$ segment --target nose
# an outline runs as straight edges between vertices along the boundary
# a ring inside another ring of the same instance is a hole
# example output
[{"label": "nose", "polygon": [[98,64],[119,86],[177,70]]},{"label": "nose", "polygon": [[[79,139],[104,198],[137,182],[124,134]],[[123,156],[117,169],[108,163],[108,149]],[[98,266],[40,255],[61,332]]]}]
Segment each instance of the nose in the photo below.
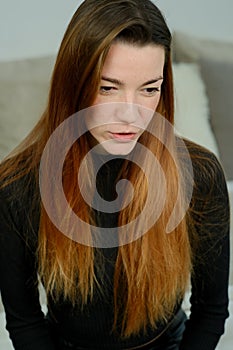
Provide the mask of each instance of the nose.
[{"label": "nose", "polygon": [[135,96],[132,94],[125,94],[122,98],[117,105],[117,117],[120,123],[121,122],[126,123],[131,124],[129,123],[134,123],[138,120],[139,114],[137,102]]},{"label": "nose", "polygon": [[127,102],[120,102],[118,103],[117,104],[116,113],[117,121],[123,123],[131,124],[136,123],[137,119],[138,121],[139,113],[138,107],[136,104]]}]

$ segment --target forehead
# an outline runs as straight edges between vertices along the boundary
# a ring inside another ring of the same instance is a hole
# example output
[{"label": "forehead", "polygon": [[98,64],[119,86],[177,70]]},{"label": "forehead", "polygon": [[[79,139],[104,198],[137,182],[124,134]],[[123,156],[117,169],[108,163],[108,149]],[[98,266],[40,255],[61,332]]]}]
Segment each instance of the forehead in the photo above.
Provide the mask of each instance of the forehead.
[{"label": "forehead", "polygon": [[154,79],[158,76],[162,76],[165,58],[165,51],[163,47],[155,45],[149,45],[141,46],[125,43],[118,42],[111,45],[109,52],[104,63],[102,74],[105,76],[111,74],[115,78],[126,78],[132,76],[144,76],[148,78],[152,78],[151,76],[152,74]]}]

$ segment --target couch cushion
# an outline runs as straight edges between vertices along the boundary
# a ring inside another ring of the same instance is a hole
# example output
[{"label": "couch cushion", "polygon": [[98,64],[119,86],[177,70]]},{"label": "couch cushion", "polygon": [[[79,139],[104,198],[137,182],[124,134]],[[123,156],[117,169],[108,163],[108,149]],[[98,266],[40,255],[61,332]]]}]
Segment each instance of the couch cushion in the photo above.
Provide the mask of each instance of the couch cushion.
[{"label": "couch cushion", "polygon": [[6,155],[25,137],[35,124],[44,110],[48,91],[48,86],[44,83],[12,81],[4,82],[0,81],[0,160]]},{"label": "couch cushion", "polygon": [[0,81],[11,81],[26,82],[24,81],[31,82],[37,82],[37,83],[41,82],[43,83],[49,81],[55,60],[55,56],[46,56],[44,57],[31,58],[13,61],[4,61],[0,62]]},{"label": "couch cushion", "polygon": [[232,96],[233,84],[233,43],[222,42],[215,40],[199,39],[181,32],[174,32],[173,52],[174,60],[178,62],[195,62],[199,64],[201,68],[201,73],[207,89],[207,94],[209,99],[210,107],[211,123],[217,140],[223,167],[225,171],[228,179],[233,179],[233,139],[232,135],[233,129],[233,100]]},{"label": "couch cushion", "polygon": [[233,43],[210,39],[199,38],[176,30],[173,34],[173,57],[175,61],[193,62],[196,61],[196,62],[201,58],[212,59],[216,61],[223,62],[227,62],[232,63],[233,51]]},{"label": "couch cushion", "polygon": [[25,137],[35,124],[44,110],[45,108],[48,92],[50,78],[55,58],[52,56],[44,57],[31,59],[27,59],[19,61],[4,62],[0,62],[0,160],[6,155]]},{"label": "couch cushion", "polygon": [[201,76],[199,66],[194,63],[174,63],[173,66],[175,99],[175,127],[179,134],[189,139],[202,145],[212,151],[218,156],[219,154],[215,138],[210,124],[208,99],[206,93],[205,86]]},{"label": "couch cushion", "polygon": [[228,179],[233,179],[233,56],[232,58],[232,63],[225,62],[225,63],[203,58],[200,61],[202,75],[206,85],[209,99],[211,114],[211,122],[217,141],[219,148],[221,160],[227,175]]}]

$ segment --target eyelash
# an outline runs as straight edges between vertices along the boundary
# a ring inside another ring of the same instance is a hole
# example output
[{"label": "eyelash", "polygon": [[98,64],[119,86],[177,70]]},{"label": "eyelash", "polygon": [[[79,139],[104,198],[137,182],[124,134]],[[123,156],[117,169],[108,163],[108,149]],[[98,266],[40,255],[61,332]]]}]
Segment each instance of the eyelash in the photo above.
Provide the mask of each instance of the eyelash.
[{"label": "eyelash", "polygon": [[157,92],[160,92],[161,90],[161,88],[159,87],[154,87],[150,88],[145,88],[144,90],[148,95],[152,95]]},{"label": "eyelash", "polygon": [[[100,89],[100,93],[106,95],[110,94],[112,90],[116,90],[116,88],[112,86],[101,86]],[[159,87],[152,87],[150,88],[146,88],[141,91],[143,91],[148,95],[152,95],[157,92],[160,92],[161,90],[161,88]]]},{"label": "eyelash", "polygon": [[112,86],[101,86],[100,89],[100,93],[104,94],[108,94],[111,93],[111,90],[116,90],[116,88]]}]

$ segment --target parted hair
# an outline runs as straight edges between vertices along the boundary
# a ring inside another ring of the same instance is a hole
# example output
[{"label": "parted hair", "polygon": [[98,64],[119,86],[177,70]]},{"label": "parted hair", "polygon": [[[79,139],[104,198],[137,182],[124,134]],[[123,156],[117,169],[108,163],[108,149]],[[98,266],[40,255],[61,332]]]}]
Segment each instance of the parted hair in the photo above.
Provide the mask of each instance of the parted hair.
[{"label": "parted hair", "polygon": [[[174,103],[171,58],[171,34],[159,9],[149,0],[85,0],[76,11],[67,28],[58,53],[51,80],[49,94],[46,108],[38,123],[24,141],[8,158],[3,165],[1,177],[8,177],[11,181],[30,173],[33,178],[38,180],[38,169],[44,148],[51,135],[62,122],[75,113],[91,106],[98,92],[102,69],[111,44],[118,41],[142,47],[146,45],[158,45],[165,49],[164,79],[161,89],[161,97],[157,110],[169,123],[173,124],[174,112]],[[141,238],[119,246],[115,265],[114,282],[114,320],[113,329],[120,329],[121,337],[126,337],[144,330],[149,326],[156,328],[157,322],[169,320],[176,305],[182,298],[188,283],[191,266],[191,256],[188,232],[188,214],[184,217],[171,233],[167,234],[166,226],[176,202],[180,178],[177,169],[178,159],[176,163],[164,145],[150,133],[145,132],[140,138],[139,142],[149,149],[158,160],[166,176],[166,189],[167,197],[161,215],[153,226]],[[41,201],[38,252],[38,272],[47,292],[55,301],[63,298],[80,307],[91,301],[95,290],[101,290],[101,284],[96,273],[96,264],[101,271],[101,259],[92,245],[83,245],[67,237],[52,223]],[[77,181],[77,172],[84,157],[91,150],[88,133],[78,139],[69,150],[63,169],[63,185],[67,200],[77,216],[87,223],[92,223],[94,219],[92,211],[82,197]],[[134,199],[119,213],[118,226],[122,227],[138,216],[142,209],[148,193],[148,184],[142,171],[139,171],[134,163],[125,160],[117,178],[127,178],[134,186]],[[176,145],[173,131],[162,127],[161,134],[166,133],[167,142],[175,151]],[[154,183],[154,191],[156,192],[156,175],[151,168],[149,160],[146,156],[143,164],[150,174],[150,183]],[[153,205],[139,221],[139,230],[153,213]],[[85,183],[87,189],[92,183],[92,170],[90,169]],[[55,200],[53,204],[59,210],[60,203]],[[185,190],[179,202],[180,207],[185,196]],[[91,231],[84,234],[91,239]],[[155,127],[153,118],[150,127]],[[128,194],[126,190],[125,201]]]}]

